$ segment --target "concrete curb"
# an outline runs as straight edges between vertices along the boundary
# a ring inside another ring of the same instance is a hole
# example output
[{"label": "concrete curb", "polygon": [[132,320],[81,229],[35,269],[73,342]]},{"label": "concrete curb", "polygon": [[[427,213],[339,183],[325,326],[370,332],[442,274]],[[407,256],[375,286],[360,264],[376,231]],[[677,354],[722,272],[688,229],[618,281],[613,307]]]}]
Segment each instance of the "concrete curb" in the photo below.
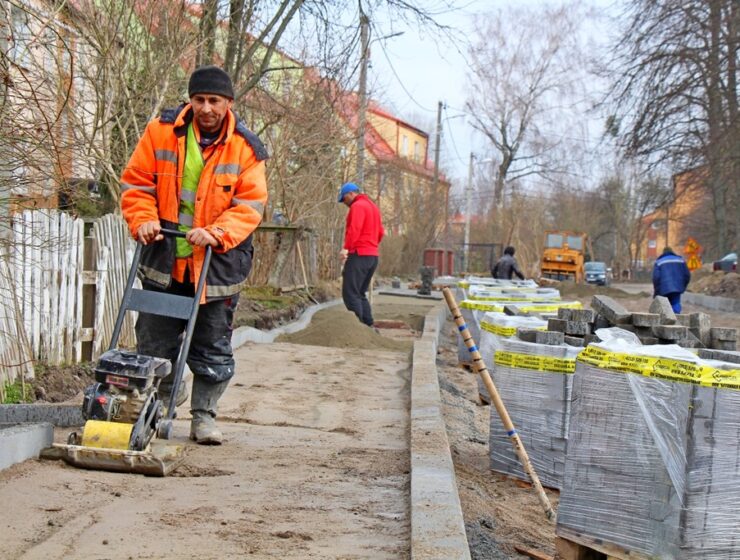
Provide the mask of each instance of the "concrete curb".
[{"label": "concrete curb", "polygon": [[54,426],[61,427],[81,426],[85,423],[80,404],[8,404],[6,405],[0,405],[0,424],[43,423],[48,423]]},{"label": "concrete curb", "polygon": [[49,423],[20,425],[0,424],[0,470],[4,469],[31,458],[38,458],[40,451],[53,443],[53,426]]},{"label": "concrete curb", "polygon": [[411,433],[410,442],[411,464],[411,558],[415,560],[449,559],[470,559],[470,554],[452,460],[443,417],[441,399],[436,366],[436,350],[446,316],[446,309],[440,306],[426,315],[422,338],[414,343],[411,391]]},{"label": "concrete curb", "polygon": [[709,309],[719,311],[740,313],[740,299],[707,295],[690,292],[684,292],[682,299],[683,303],[700,306]]},{"label": "concrete curb", "polygon": [[301,330],[307,327],[313,315],[319,311],[339,304],[343,300],[338,299],[308,307],[296,321],[269,331],[263,331],[250,327],[239,327],[233,332],[232,339],[232,348],[235,349],[243,345],[248,342],[263,343],[272,343],[280,334],[290,334]]}]

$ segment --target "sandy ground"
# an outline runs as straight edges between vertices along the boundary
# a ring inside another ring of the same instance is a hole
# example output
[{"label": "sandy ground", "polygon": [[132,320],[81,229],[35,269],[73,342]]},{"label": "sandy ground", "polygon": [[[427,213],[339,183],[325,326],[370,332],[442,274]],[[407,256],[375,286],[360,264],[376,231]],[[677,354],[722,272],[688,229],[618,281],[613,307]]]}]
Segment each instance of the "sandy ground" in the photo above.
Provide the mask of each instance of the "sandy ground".
[{"label": "sandy ground", "polygon": [[[171,477],[160,479],[75,469],[59,462],[29,461],[0,472],[0,502],[14,506],[0,510],[0,558],[26,559],[233,558],[409,558],[409,479],[408,424],[410,352],[399,350],[343,348],[277,343],[269,345],[246,345],[237,351],[237,374],[220,404],[220,423],[227,440],[220,448],[189,445],[187,462]],[[426,310],[413,300],[395,302],[393,297],[386,313],[378,300],[378,317],[412,319]],[[188,425],[186,404],[175,427],[176,441],[186,443]],[[411,343],[412,332],[390,329],[382,334]],[[341,334],[322,325],[327,343]],[[347,312],[337,306],[325,311],[338,317]],[[381,336],[358,324],[371,336]]]},{"label": "sandy ground", "polygon": [[[410,348],[426,311],[436,302],[381,296],[374,301],[375,319],[402,321],[410,329],[386,328],[379,334],[355,321],[340,305],[318,313],[307,330],[270,345],[248,345],[237,351],[237,375],[222,401],[220,421],[228,442],[219,448],[190,445],[187,463],[168,479],[78,470],[60,463],[31,461],[0,472],[0,502],[13,505],[0,510],[0,558],[44,559],[213,558],[409,558],[409,488],[408,423]],[[437,361],[445,417],[472,558],[481,559],[524,558],[513,551],[516,544],[554,554],[554,527],[548,523],[531,488],[489,470],[488,427],[491,407],[479,405],[475,376],[457,367],[456,330],[448,321]],[[630,311],[647,310],[650,298],[636,293],[619,299]],[[711,312],[714,326],[738,326],[738,314]],[[186,406],[176,424],[176,440],[185,443],[188,428]],[[547,491],[554,506],[558,492]],[[587,304],[591,296],[583,293],[580,298]]]}]

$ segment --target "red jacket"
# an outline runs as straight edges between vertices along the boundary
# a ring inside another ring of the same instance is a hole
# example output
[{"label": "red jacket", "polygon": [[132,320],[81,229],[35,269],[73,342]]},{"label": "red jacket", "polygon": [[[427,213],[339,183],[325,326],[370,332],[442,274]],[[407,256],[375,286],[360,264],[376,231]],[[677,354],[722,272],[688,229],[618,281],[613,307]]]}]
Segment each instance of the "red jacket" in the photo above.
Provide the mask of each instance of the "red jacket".
[{"label": "red jacket", "polygon": [[364,194],[358,194],[351,204],[347,215],[344,247],[350,254],[355,253],[361,256],[378,256],[378,246],[385,233],[382,225],[380,212],[377,206]]}]

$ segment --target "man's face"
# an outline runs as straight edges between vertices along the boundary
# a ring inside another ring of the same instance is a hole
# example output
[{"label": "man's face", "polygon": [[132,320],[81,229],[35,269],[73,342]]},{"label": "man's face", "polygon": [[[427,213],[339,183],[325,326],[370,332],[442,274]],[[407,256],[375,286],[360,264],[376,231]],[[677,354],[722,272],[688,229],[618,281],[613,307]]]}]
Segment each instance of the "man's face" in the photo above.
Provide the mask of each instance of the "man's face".
[{"label": "man's face", "polygon": [[233,100],[216,94],[203,93],[193,95],[190,100],[194,113],[194,118],[200,130],[206,132],[215,132],[219,130],[229,110],[233,104]]},{"label": "man's face", "polygon": [[343,196],[342,203],[349,207],[357,195],[357,192],[349,192]]}]

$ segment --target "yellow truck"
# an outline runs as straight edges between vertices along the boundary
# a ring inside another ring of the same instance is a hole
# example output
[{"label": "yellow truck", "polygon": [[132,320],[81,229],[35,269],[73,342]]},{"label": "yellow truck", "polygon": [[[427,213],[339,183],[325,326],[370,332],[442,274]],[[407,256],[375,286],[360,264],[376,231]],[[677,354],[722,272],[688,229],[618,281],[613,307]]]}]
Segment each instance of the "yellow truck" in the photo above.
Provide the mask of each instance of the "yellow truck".
[{"label": "yellow truck", "polygon": [[579,283],[583,281],[584,275],[584,266],[587,235],[582,232],[560,231],[546,231],[541,267],[541,277],[562,280],[572,280]]}]

